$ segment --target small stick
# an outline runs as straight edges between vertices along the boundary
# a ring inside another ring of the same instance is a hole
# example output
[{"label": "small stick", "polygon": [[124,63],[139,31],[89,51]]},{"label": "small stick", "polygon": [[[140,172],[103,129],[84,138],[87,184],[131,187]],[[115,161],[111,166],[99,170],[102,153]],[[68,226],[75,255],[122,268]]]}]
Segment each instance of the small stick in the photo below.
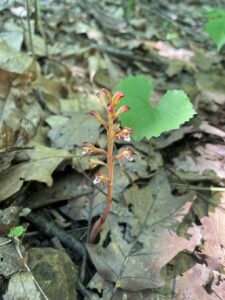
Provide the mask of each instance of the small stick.
[{"label": "small stick", "polygon": [[[26,218],[37,227],[47,236],[51,238],[56,237],[66,246],[77,253],[82,257],[82,265],[85,264],[86,260],[86,250],[82,243],[78,241],[71,235],[60,228],[52,221],[50,221],[42,215],[38,213],[31,212]],[[81,269],[82,271],[82,267],[81,265]]]},{"label": "small stick", "polygon": [[31,30],[30,19],[30,9],[29,2],[30,1],[26,0],[27,14],[27,20],[28,26],[29,38],[31,50],[33,58],[35,58],[35,54],[33,44],[32,34]]}]

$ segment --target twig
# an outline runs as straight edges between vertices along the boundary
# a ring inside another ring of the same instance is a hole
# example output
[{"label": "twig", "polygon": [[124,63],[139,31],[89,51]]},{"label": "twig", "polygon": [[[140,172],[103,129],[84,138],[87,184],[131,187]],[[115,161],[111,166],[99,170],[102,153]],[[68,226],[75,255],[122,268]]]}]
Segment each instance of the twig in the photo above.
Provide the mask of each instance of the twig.
[{"label": "twig", "polygon": [[21,150],[21,151],[24,150],[30,150],[34,149],[34,146],[28,147],[30,146],[25,147],[27,146],[21,147],[16,146],[14,147],[13,145],[12,147],[8,147],[1,149],[0,150],[0,154],[6,153],[7,152],[11,152]]},{"label": "twig", "polygon": [[26,0],[27,14],[27,20],[28,26],[29,38],[31,50],[33,58],[35,58],[35,54],[33,44],[32,34],[31,30],[30,17],[30,11],[29,0]]},{"label": "twig", "polygon": [[[196,190],[196,195],[200,197],[202,200],[211,205],[215,207],[217,207],[224,211],[224,208],[223,207],[219,205],[215,205],[215,203],[214,203],[205,197],[201,192],[197,191]],[[187,181],[186,181],[177,174],[177,173],[167,166],[166,168],[165,166],[166,170],[167,170],[173,175],[180,180],[183,184],[187,185],[188,184]]]},{"label": "twig", "polygon": [[82,243],[78,241],[72,236],[59,227],[52,221],[50,221],[45,217],[39,213],[37,213],[31,212],[26,218],[37,227],[47,236],[51,238],[56,237],[66,246],[77,253],[82,257],[82,265],[85,264],[86,260],[86,250]]},{"label": "twig", "polygon": [[10,239],[0,244],[0,247],[7,244],[11,243],[13,241]]},{"label": "twig", "polygon": [[86,255],[86,251],[84,246],[72,236],[59,227],[52,221],[50,221],[45,217],[39,213],[37,213],[31,212],[26,218],[32,223],[36,226],[45,234],[49,237],[51,237],[51,238],[56,236],[61,242],[71,249],[77,252],[79,255],[84,256]]},{"label": "twig", "polygon": [[109,54],[123,58],[130,59],[133,61],[137,60],[138,61],[148,63],[154,63],[154,64],[162,66],[163,61],[164,59],[160,57],[156,54],[152,52],[146,57],[147,56],[137,54],[133,52],[134,51],[120,49],[107,45],[92,44],[91,47],[101,52],[105,52]]},{"label": "twig", "polygon": [[37,29],[40,33],[44,41],[45,49],[45,53],[47,58],[48,57],[49,59],[49,54],[47,42],[46,36],[45,32],[43,28],[43,23],[41,17],[41,10],[40,5],[38,0],[35,0],[34,4],[35,8],[35,23],[36,31]]},{"label": "twig", "polygon": [[175,184],[171,184],[175,187],[179,189],[195,190],[199,191],[198,190],[206,191],[221,192],[225,192],[225,188],[223,187],[216,187],[212,186],[206,187],[201,187],[193,185],[181,184],[173,183]]}]

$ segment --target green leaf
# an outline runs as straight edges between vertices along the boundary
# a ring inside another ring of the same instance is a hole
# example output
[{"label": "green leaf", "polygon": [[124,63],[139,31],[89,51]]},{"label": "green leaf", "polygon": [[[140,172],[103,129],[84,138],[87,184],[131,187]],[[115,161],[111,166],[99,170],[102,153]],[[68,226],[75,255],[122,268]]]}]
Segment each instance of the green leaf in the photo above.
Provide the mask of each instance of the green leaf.
[{"label": "green leaf", "polygon": [[26,229],[21,225],[21,226],[12,227],[10,230],[10,234],[9,232],[8,237],[13,238],[17,238],[21,236],[25,233]]},{"label": "green leaf", "polygon": [[119,119],[122,125],[129,127],[135,131],[133,138],[138,141],[146,137],[146,138],[157,137],[163,132],[179,128],[179,126],[190,119],[196,113],[188,97],[184,91],[175,90],[169,91],[163,96],[158,104],[154,106],[150,103],[150,97],[153,90],[153,83],[143,76],[130,76],[120,82],[116,89],[124,92],[125,96],[121,101],[120,106],[127,105],[131,108],[129,111],[121,115]]},{"label": "green leaf", "polygon": [[214,19],[211,20],[206,23],[205,28],[206,32],[210,35],[211,39],[214,41],[217,46],[217,50],[219,51],[225,43],[225,16],[223,17],[221,17]]},{"label": "green leaf", "polygon": [[209,8],[207,11],[207,12],[206,16],[208,20],[214,19],[222,17],[225,17],[225,10],[219,8],[218,10],[218,8],[216,9]]},{"label": "green leaf", "polygon": [[207,17],[208,21],[205,25],[205,29],[206,31],[217,46],[217,50],[219,51],[225,43],[225,10],[221,9],[210,9],[207,14]]}]

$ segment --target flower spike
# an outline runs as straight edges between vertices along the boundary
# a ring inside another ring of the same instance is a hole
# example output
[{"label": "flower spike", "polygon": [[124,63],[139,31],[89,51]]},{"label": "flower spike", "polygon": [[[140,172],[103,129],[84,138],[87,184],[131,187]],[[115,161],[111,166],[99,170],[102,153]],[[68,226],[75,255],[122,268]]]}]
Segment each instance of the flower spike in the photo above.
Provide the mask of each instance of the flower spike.
[{"label": "flower spike", "polygon": [[110,211],[112,205],[113,187],[114,167],[116,159],[120,159],[124,160],[133,161],[133,156],[135,153],[133,150],[127,147],[123,148],[120,152],[114,155],[114,146],[116,138],[124,140],[128,142],[130,141],[130,137],[134,132],[133,130],[127,127],[121,128],[120,122],[116,120],[119,116],[129,110],[129,107],[126,105],[120,105],[120,100],[124,97],[124,93],[122,91],[118,91],[113,95],[105,88],[103,88],[100,93],[96,94],[103,107],[107,115],[106,114],[107,119],[97,112],[93,110],[90,114],[95,117],[97,121],[105,127],[107,136],[107,149],[106,151],[100,148],[97,148],[93,145],[87,142],[83,144],[83,155],[99,154],[104,155],[104,158],[95,158],[89,160],[89,167],[92,168],[100,165],[107,168],[107,175],[103,175],[102,173],[96,173],[93,180],[93,184],[101,183],[107,186],[107,197],[105,206],[103,211],[100,217],[94,224],[90,232],[89,239],[91,243],[95,242],[100,230],[106,219]]}]

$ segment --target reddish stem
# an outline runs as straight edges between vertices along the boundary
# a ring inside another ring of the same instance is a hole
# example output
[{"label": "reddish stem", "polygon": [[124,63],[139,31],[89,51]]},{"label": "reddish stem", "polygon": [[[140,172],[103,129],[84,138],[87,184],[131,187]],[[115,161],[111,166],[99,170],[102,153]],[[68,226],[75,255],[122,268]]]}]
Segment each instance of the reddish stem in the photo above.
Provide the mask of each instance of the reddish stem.
[{"label": "reddish stem", "polygon": [[106,204],[103,212],[100,218],[96,221],[91,230],[89,238],[89,242],[92,243],[94,242],[96,238],[110,211],[112,203],[113,182],[114,161],[113,157],[114,137],[113,120],[112,116],[110,112],[108,112],[108,128],[107,132],[108,138],[107,162],[108,175],[107,190],[107,195]]}]

